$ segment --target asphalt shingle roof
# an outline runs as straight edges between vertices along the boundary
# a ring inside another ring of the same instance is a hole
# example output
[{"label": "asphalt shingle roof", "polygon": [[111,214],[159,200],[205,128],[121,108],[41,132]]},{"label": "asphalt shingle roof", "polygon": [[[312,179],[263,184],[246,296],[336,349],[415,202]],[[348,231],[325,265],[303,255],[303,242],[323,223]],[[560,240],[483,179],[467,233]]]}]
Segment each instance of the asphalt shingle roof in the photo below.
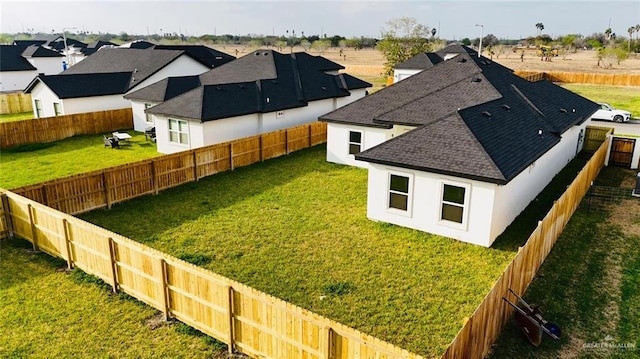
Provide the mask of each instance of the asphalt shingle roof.
[{"label": "asphalt shingle roof", "polygon": [[129,84],[131,76],[131,72],[116,72],[114,73],[86,74],[58,75],[39,76],[27,89],[32,89],[36,82],[41,81],[55,93],[61,99],[71,98],[101,96],[110,95],[121,94],[125,92]]},{"label": "asphalt shingle roof", "polygon": [[202,85],[201,84],[198,74],[193,76],[172,77],[162,80],[148,86],[142,88],[124,96],[125,99],[133,99],[154,102],[163,102],[193,89]]},{"label": "asphalt shingle roof", "polygon": [[[147,110],[148,113],[161,114],[206,121],[259,112],[271,112],[291,108],[306,106],[307,102],[321,99],[346,96],[350,95],[349,90],[370,87],[370,84],[347,74],[328,74],[324,71],[338,71],[343,67],[326,59],[304,53],[283,54],[270,50],[259,50],[214,69],[199,76],[201,87],[187,92]],[[178,85],[171,85],[172,78],[165,83],[152,85],[152,89],[142,89],[129,94],[127,98],[153,101],[159,98],[162,91],[168,92]]]},{"label": "asphalt shingle roof", "polygon": [[235,59],[235,57],[220,51],[208,47],[203,45],[156,45],[154,49],[177,50],[183,50],[193,58],[210,68],[218,67]]},{"label": "asphalt shingle roof", "polygon": [[460,45],[439,51],[443,57],[454,52],[458,55],[360,100],[322,116],[322,121],[377,127],[391,128],[394,124],[413,125],[416,129],[357,154],[355,159],[502,184],[507,183],[559,142],[561,134],[573,126],[583,123],[599,107],[595,103],[546,81],[531,83],[513,74],[511,70],[484,58],[478,58],[475,51]]},{"label": "asphalt shingle roof", "polygon": [[22,57],[62,57],[65,56],[58,52],[42,47],[38,45],[32,45],[27,47],[26,47],[22,53]]},{"label": "asphalt shingle roof", "polygon": [[0,71],[30,71],[37,70],[27,59],[22,56],[22,52],[24,51],[25,47],[16,45],[0,45]]}]

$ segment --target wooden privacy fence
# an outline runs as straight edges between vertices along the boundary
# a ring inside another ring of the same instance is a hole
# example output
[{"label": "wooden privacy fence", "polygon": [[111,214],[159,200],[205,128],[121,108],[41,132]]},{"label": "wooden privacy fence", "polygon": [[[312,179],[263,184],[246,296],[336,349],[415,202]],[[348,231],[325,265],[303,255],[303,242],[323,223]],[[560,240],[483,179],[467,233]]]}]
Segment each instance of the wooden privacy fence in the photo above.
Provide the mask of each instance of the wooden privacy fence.
[{"label": "wooden privacy fence", "polygon": [[534,78],[536,81],[540,79],[545,79],[552,82],[569,83],[577,83],[601,85],[630,86],[640,86],[640,74],[622,73],[614,73],[610,74],[604,73],[585,73],[563,72],[548,72],[526,71],[515,71],[515,74],[524,78]]},{"label": "wooden privacy fence", "polygon": [[524,246],[520,248],[516,256],[510,263],[481,303],[454,339],[442,357],[444,359],[473,358],[482,358],[487,355],[491,346],[498,336],[507,320],[514,310],[511,306],[505,304],[502,298],[508,298],[508,289],[510,288],[521,297],[531,282],[581,201],[604,164],[610,138],[607,138],[563,194],[556,202],[528,239]]},{"label": "wooden privacy fence", "polygon": [[599,149],[602,143],[606,140],[607,136],[613,132],[613,129],[608,127],[588,126],[586,130],[585,136],[585,140],[583,150],[587,152],[594,152]]},{"label": "wooden privacy fence", "polygon": [[106,133],[121,129],[133,128],[133,117],[131,108],[124,109],[110,110],[77,114],[0,123],[0,148],[7,148],[23,144],[34,143],[49,142],[59,140],[77,135]]},{"label": "wooden privacy fence", "polygon": [[33,244],[33,248],[66,260],[69,268],[76,267],[103,280],[111,286],[114,292],[122,291],[161,311],[166,318],[175,318],[227,344],[230,351],[237,350],[254,357],[326,359],[394,358],[417,359],[421,357],[395,346],[230,279],[191,264],[79,219],[8,191],[1,190],[2,203],[1,210],[0,233],[24,238]]},{"label": "wooden privacy fence", "polygon": [[0,94],[0,114],[20,113],[25,112],[33,112],[32,106],[31,95],[19,92],[19,93]]},{"label": "wooden privacy fence", "polygon": [[199,180],[201,178],[268,159],[278,157],[305,148],[326,142],[326,123],[316,122],[309,124],[218,144],[113,167],[101,170],[67,177],[12,190],[16,193],[66,213],[77,214],[104,207],[110,208],[113,204],[148,194],[156,194],[162,190]]}]

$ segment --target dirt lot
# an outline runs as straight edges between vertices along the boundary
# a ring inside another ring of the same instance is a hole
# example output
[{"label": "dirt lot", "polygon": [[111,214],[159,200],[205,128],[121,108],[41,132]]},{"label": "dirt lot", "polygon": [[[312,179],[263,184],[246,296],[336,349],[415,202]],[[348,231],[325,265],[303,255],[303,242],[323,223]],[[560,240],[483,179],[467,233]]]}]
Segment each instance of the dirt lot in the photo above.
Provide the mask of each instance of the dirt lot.
[{"label": "dirt lot", "polygon": [[[497,57],[493,56],[495,61],[516,71],[556,71],[602,73],[640,73],[640,54],[634,54],[620,64],[614,64],[610,70],[597,65],[595,51],[589,50],[582,50],[568,56],[564,59],[560,57],[555,57],[549,62],[540,60],[533,51],[526,52],[522,62],[519,53],[508,52]],[[323,56],[346,67],[346,72],[356,76],[378,76],[382,74],[383,70],[384,59],[379,51],[373,49],[357,50],[350,48],[344,49],[341,57],[339,48],[330,48],[325,51]],[[243,46],[212,46],[218,50],[236,56],[243,56],[256,49]],[[322,55],[314,50],[309,50],[312,55]],[[284,48],[282,52],[286,53],[290,52],[291,48]],[[301,48],[294,47],[293,51],[305,51]]]}]

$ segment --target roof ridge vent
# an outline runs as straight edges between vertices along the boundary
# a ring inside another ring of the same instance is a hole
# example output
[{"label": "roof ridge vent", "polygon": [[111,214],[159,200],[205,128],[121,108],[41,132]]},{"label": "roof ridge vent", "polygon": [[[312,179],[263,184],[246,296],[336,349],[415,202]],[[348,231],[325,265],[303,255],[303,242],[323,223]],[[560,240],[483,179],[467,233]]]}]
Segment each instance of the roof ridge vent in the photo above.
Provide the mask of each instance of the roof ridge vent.
[{"label": "roof ridge vent", "polygon": [[492,116],[490,112],[486,111],[483,111],[481,114],[486,117],[489,118]]}]

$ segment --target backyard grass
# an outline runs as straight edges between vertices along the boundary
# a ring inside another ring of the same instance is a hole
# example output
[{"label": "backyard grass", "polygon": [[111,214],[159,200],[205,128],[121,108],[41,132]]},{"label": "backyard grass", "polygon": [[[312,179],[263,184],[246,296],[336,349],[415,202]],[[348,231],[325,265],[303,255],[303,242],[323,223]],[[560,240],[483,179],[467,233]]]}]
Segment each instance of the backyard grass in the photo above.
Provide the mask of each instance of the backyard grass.
[{"label": "backyard grass", "polygon": [[582,84],[558,84],[565,88],[589,99],[596,102],[606,102],[612,105],[613,107],[623,109],[631,112],[631,118],[640,118],[640,87],[624,86],[611,86]]},{"label": "backyard grass", "polygon": [[20,239],[0,240],[0,339],[0,358],[226,358],[222,344],[204,336],[183,324],[176,322],[163,322],[157,311],[122,294],[116,296],[103,286],[95,285],[91,277],[76,269],[70,274],[65,273],[66,263],[52,258],[44,253],[32,253],[30,243]]},{"label": "backyard grass", "polygon": [[127,163],[159,156],[155,144],[145,139],[144,134],[128,131],[132,135],[131,146],[114,149],[104,146],[102,134],[77,136],[55,142],[31,144],[0,150],[0,188],[10,189],[76,174],[88,172]]},{"label": "backyard grass", "polygon": [[[605,211],[590,211],[587,205],[576,212],[523,298],[528,302],[540,304],[546,320],[556,323],[562,328],[562,338],[558,342],[545,335],[540,346],[536,348],[529,344],[514,320],[510,319],[495,345],[491,358],[640,358],[640,199],[629,199],[612,206]],[[605,168],[595,183],[608,186],[620,186],[622,172],[627,180],[625,187],[630,187],[636,171],[613,168]],[[625,345],[628,347],[617,349],[605,348],[606,345]],[[593,348],[594,344],[601,348]]]},{"label": "backyard grass", "polygon": [[30,112],[14,113],[4,114],[0,114],[0,123],[4,122],[8,122],[26,120],[33,119],[33,112],[29,111]]},{"label": "backyard grass", "polygon": [[[417,353],[429,356],[441,354],[460,328],[465,317],[470,316],[529,233],[514,233],[498,240],[498,247],[489,249],[389,224],[370,221],[366,217],[367,170],[327,163],[325,159],[326,147],[322,145],[270,161],[210,177],[163,192],[157,196],[145,196],[115,206],[110,210],[98,210],[79,217],[176,256],[192,262]],[[536,210],[525,215],[533,225],[545,214]],[[582,165],[585,161],[579,159],[569,167]],[[562,194],[567,182],[563,183],[557,186]],[[571,170],[568,177],[572,178],[576,172]]]}]

